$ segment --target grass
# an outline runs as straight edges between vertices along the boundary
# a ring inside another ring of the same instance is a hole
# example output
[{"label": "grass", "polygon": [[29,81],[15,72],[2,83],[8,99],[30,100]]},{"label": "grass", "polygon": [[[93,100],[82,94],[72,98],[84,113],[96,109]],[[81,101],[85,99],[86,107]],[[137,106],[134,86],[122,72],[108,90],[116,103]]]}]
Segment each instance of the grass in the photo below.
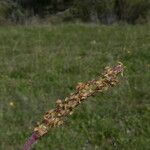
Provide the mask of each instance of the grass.
[{"label": "grass", "polygon": [[33,150],[86,150],[112,149],[139,150],[143,149],[148,150],[150,142],[150,76],[150,29],[148,25],[139,25],[135,26],[127,25],[122,26],[116,25],[110,26],[78,24],[66,24],[62,25],[37,27],[25,27],[21,26],[15,27],[0,27],[0,118],[0,145],[2,150],[19,150],[31,134],[34,126],[40,119],[46,111],[53,107],[57,99],[66,97],[70,93],[74,91],[76,83],[89,80],[94,78],[100,74],[105,66],[114,64],[119,60],[123,62],[127,67],[121,84],[117,87],[113,88],[107,92],[103,93],[91,98],[85,103],[80,106],[73,115],[69,118],[64,126],[59,128],[55,128],[44,137],[34,146]]}]

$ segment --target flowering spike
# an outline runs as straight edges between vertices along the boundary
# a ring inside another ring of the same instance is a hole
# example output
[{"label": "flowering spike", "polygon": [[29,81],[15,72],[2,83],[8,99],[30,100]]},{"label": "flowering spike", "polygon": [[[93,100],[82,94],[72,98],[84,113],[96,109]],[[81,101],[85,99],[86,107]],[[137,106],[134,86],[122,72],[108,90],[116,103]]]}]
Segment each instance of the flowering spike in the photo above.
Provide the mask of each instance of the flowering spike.
[{"label": "flowering spike", "polygon": [[92,96],[99,92],[101,92],[105,91],[110,87],[114,86],[119,82],[117,76],[119,74],[123,73],[124,68],[123,64],[119,62],[116,66],[112,68],[110,67],[106,67],[104,73],[102,76],[95,80],[92,80],[85,83],[78,83],[78,85],[76,87],[76,91],[69,96],[64,99],[66,100],[57,100],[56,103],[56,108],[49,111],[44,115],[44,118],[42,122],[36,128],[35,126],[34,132],[40,137],[41,137],[47,133],[51,128],[62,125],[64,122],[64,120],[65,118],[73,113],[75,107],[76,107],[81,103],[86,100],[89,96]]}]

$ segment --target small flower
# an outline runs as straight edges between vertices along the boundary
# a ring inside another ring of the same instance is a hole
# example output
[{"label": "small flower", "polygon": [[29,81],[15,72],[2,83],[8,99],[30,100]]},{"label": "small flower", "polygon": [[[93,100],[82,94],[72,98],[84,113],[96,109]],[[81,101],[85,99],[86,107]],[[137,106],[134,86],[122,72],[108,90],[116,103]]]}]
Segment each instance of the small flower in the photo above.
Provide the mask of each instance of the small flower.
[{"label": "small flower", "polygon": [[8,104],[12,107],[16,106],[14,105],[16,104],[12,101]]}]

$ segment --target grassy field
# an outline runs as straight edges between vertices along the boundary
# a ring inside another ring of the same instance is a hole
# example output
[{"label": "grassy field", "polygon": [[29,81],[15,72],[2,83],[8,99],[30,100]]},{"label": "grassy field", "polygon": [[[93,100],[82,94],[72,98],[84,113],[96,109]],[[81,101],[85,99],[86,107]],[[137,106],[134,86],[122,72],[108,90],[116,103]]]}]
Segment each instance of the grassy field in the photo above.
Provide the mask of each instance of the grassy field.
[{"label": "grassy field", "polygon": [[67,121],[65,125],[59,128],[55,128],[44,137],[34,146],[33,150],[109,150],[113,149],[120,150],[148,150],[150,147],[150,27],[147,25],[138,26],[122,25],[104,26],[80,24],[67,24],[63,25],[36,27],[0,27],[0,143],[0,150],[19,150],[32,132],[35,124],[42,118],[44,113],[55,105],[55,101],[59,98],[64,98],[74,91],[74,88],[78,82],[85,82],[98,76],[103,70],[105,66],[114,65],[117,61],[121,61],[126,65],[126,70],[119,86],[113,88],[108,91],[91,98],[85,103],[76,109],[76,111]]}]

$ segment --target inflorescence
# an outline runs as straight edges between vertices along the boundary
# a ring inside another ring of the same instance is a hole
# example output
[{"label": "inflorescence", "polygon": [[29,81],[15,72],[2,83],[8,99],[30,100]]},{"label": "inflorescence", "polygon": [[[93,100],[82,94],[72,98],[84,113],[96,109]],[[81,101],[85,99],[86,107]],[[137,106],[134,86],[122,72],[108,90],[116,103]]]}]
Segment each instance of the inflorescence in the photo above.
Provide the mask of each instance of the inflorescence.
[{"label": "inflorescence", "polygon": [[76,87],[76,91],[69,96],[64,99],[65,100],[60,100],[60,99],[56,101],[56,108],[49,111],[45,114],[43,119],[41,123],[36,127],[35,126],[34,132],[40,137],[41,137],[47,133],[51,128],[62,125],[63,124],[66,117],[72,114],[74,110],[77,106],[88,98],[88,97],[93,96],[97,93],[100,92],[106,91],[109,87],[112,87],[118,84],[119,81],[117,75],[121,73],[123,73],[124,67],[122,63],[118,63],[115,67],[106,67],[104,72],[100,78],[99,76],[96,80],[92,80],[85,83],[78,83],[78,85]]}]

